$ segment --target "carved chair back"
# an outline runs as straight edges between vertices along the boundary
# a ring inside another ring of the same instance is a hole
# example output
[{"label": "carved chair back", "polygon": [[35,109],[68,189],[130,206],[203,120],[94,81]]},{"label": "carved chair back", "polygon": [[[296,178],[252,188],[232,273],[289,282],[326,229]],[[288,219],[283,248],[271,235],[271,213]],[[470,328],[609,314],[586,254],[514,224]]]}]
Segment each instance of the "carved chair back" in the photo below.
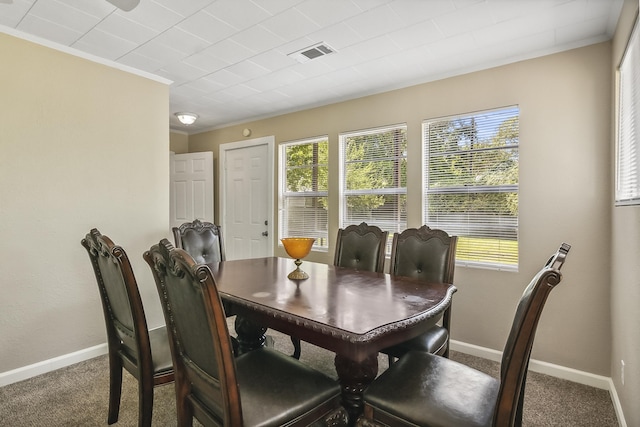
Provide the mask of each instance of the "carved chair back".
[{"label": "carved chair back", "polygon": [[225,253],[222,232],[220,226],[207,222],[203,222],[197,219],[192,222],[185,223],[172,229],[174,236],[176,247],[183,249],[192,256],[197,263],[208,263],[221,261],[225,261]]},{"label": "carved chair back", "polygon": [[391,252],[390,273],[394,275],[413,277],[429,282],[453,283],[455,268],[455,259],[457,243],[457,236],[451,236],[443,230],[433,229],[424,225],[419,228],[410,228],[398,233],[394,233]]},{"label": "carved chair back", "polygon": [[367,223],[363,222],[358,225],[350,225],[343,229],[338,230],[334,260],[334,265],[342,267],[352,268],[366,271],[379,272],[383,272],[388,235],[388,231],[382,231],[379,227],[366,224]]}]

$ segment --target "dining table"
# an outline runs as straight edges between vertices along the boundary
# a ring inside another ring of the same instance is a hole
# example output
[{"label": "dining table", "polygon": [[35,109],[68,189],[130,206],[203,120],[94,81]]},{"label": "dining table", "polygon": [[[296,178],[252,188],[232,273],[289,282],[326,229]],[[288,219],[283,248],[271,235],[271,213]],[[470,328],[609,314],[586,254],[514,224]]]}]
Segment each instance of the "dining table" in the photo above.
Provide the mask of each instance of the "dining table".
[{"label": "dining table", "polygon": [[378,374],[378,351],[415,337],[427,331],[451,305],[456,288],[453,284],[425,282],[421,280],[382,273],[369,272],[303,260],[301,267],[308,275],[308,279],[294,280],[288,278],[288,273],[295,269],[294,260],[286,257],[263,257],[257,258],[221,261],[207,264],[212,271],[221,297],[226,307],[236,315],[235,326],[240,354],[265,346],[265,332],[270,328],[328,350],[335,353],[335,368],[342,390],[342,401],[352,425],[363,410],[363,392]]}]

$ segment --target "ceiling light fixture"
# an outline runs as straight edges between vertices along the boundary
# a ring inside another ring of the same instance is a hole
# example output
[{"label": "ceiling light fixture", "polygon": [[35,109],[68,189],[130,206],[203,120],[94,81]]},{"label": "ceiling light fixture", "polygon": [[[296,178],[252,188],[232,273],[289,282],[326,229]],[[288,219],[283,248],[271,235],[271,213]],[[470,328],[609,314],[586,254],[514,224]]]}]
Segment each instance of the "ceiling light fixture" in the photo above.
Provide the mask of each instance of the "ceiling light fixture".
[{"label": "ceiling light fixture", "polygon": [[175,115],[182,124],[186,125],[190,125],[194,123],[198,117],[198,115],[194,113],[184,112],[177,112],[179,113],[175,113]]},{"label": "ceiling light fixture", "polygon": [[120,9],[124,11],[130,11],[136,7],[139,3],[140,0],[107,0],[107,1]]}]

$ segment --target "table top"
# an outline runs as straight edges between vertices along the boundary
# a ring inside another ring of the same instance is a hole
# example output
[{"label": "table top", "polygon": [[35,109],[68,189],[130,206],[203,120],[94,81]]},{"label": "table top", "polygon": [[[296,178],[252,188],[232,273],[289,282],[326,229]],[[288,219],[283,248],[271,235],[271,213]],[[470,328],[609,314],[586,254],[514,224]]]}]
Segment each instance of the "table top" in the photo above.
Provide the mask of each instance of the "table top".
[{"label": "table top", "polygon": [[378,345],[365,351],[377,350],[420,334],[430,327],[449,305],[456,286],[440,283],[428,283],[415,279],[361,271],[319,263],[303,261],[301,267],[310,277],[301,281],[287,279],[288,273],[295,269],[294,260],[280,257],[266,257],[250,259],[225,261],[210,264],[221,297],[248,314],[253,313],[272,328],[333,350],[340,351],[334,343],[327,343],[326,339],[354,344],[369,344],[379,340]]}]

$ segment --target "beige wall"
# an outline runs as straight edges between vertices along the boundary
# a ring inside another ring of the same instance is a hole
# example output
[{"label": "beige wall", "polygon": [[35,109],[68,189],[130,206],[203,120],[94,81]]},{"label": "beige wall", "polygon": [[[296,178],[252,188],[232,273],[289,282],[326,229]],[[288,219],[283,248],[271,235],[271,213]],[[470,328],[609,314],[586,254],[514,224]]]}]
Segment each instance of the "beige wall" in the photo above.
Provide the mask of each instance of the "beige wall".
[{"label": "beige wall", "polygon": [[189,140],[188,134],[180,132],[172,131],[171,130],[169,138],[170,149],[173,153],[178,154],[188,153],[188,138]]},{"label": "beige wall", "polygon": [[[520,268],[518,273],[462,268],[456,270],[456,284],[459,290],[454,298],[452,339],[498,350],[503,348],[518,298],[531,277],[563,241],[574,245],[564,268],[565,279],[551,297],[541,321],[533,355],[536,359],[600,375],[610,376],[610,323],[609,290],[610,261],[606,255],[610,247],[610,183],[611,43],[602,43],[593,46],[373,96],[193,135],[189,139],[189,151],[213,151],[216,157],[220,143],[242,140],[242,128],[249,127],[252,132],[251,138],[275,134],[276,143],[324,134],[329,136],[330,149],[329,216],[330,236],[334,238],[338,227],[338,201],[338,134],[342,132],[397,123],[407,123],[409,143],[408,154],[409,193],[420,195],[421,122],[425,119],[517,104],[520,108]],[[420,226],[421,217],[419,197],[409,197],[409,226]],[[310,259],[328,262],[331,258],[331,253],[314,253]]]},{"label": "beige wall", "polygon": [[[628,426],[640,426],[640,408],[637,402],[640,395],[640,310],[637,305],[640,299],[640,207],[636,206],[612,207],[612,230],[613,240],[611,256],[612,260],[611,294],[612,332],[611,374]],[[634,0],[626,0],[624,6],[613,43],[612,69],[617,70],[638,12],[638,2]],[[625,360],[625,385],[621,381],[621,360]],[[613,159],[615,159],[615,142],[610,144]],[[609,186],[614,189],[613,177]],[[612,131],[612,142],[615,137]]]},{"label": "beige wall", "polygon": [[[551,297],[540,324],[533,358],[613,378],[628,425],[640,425],[640,410],[635,403],[640,392],[639,294],[640,212],[638,207],[612,208],[613,77],[638,8],[637,0],[626,0],[615,41],[383,94],[189,136],[177,133],[168,134],[168,88],[162,84],[0,34],[0,92],[6,102],[0,103],[0,230],[1,242],[0,373],[105,342],[102,312],[87,255],[78,242],[94,225],[129,251],[152,326],[163,322],[148,266],[141,259],[142,252],[168,232],[168,148],[176,152],[213,151],[217,158],[219,144],[243,139],[242,129],[250,127],[253,138],[273,134],[278,142],[328,134],[331,146],[330,206],[338,205],[337,152],[339,132],[403,122],[408,124],[410,192],[419,191],[420,147],[420,124],[423,119],[515,104],[521,108],[520,272],[511,273],[463,268],[457,269],[452,339],[501,350],[516,302],[527,281],[562,240],[574,245],[563,271],[566,278]],[[409,201],[409,226],[420,225],[420,205],[417,196]],[[330,214],[330,233],[335,237],[339,215],[334,208]],[[620,384],[620,358],[626,361],[626,383]],[[331,254],[315,253],[311,259],[328,262]]]},{"label": "beige wall", "polygon": [[142,259],[142,252],[168,233],[169,89],[165,84],[120,71],[0,33],[0,91],[2,98],[0,109],[0,283],[0,373],[106,343],[104,322],[96,284],[88,256],[79,242],[92,227],[98,228],[127,250],[137,276],[151,325],[164,323],[150,269]]}]

